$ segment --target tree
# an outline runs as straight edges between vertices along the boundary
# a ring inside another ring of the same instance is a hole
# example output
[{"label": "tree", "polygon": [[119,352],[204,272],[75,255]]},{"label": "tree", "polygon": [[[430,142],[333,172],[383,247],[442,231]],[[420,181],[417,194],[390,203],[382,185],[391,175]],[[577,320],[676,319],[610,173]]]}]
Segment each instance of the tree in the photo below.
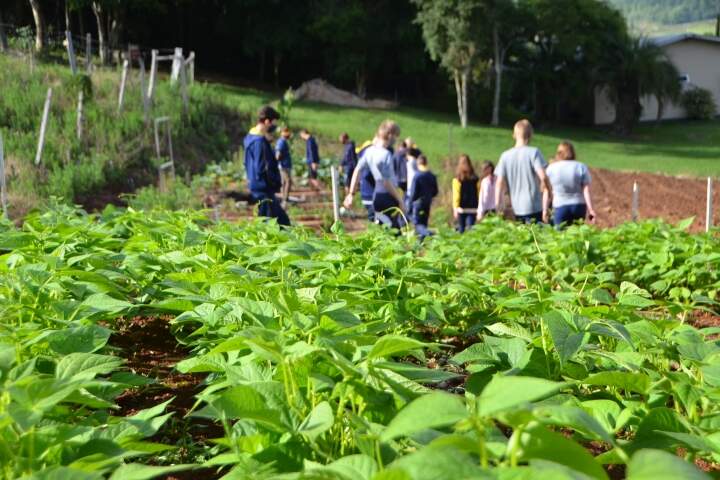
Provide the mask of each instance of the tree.
[{"label": "tree", "polygon": [[625,21],[619,11],[598,0],[521,0],[520,9],[527,12],[533,20],[528,36],[531,40],[523,52],[524,56],[520,61],[523,68],[516,69],[525,84],[530,85],[528,98],[522,99],[532,106],[535,118],[541,121],[567,121],[569,115],[573,120],[592,122],[592,107],[597,80],[596,75],[599,66],[605,62],[609,46],[628,34]]},{"label": "tree", "polygon": [[616,113],[614,127],[618,134],[629,134],[639,121],[642,111],[641,98],[650,95],[664,100],[672,96],[674,90],[668,86],[673,76],[678,82],[679,74],[663,49],[653,42],[643,38],[628,35],[620,39],[613,45],[609,45],[607,58],[600,71],[601,84],[605,86],[610,99],[614,103]]},{"label": "tree", "polygon": [[680,74],[675,65],[668,61],[663,61],[658,65],[654,76],[651,78],[647,88],[648,93],[656,98],[658,106],[656,121],[660,122],[663,118],[665,103],[670,102],[676,103],[681,99],[682,93],[682,87],[679,80]]},{"label": "tree", "polygon": [[416,22],[421,25],[427,50],[433,60],[439,62],[453,77],[456,92],[458,112],[462,128],[467,127],[468,113],[468,86],[473,68],[481,57],[483,39],[478,25],[483,24],[484,5],[481,0],[446,0],[441,2],[434,0],[411,0],[418,8]]},{"label": "tree", "polygon": [[492,31],[493,69],[495,75],[493,105],[491,123],[495,126],[499,125],[503,74],[506,59],[511,48],[527,42],[528,25],[532,23],[528,17],[525,9],[519,8],[513,0],[491,0],[485,2],[485,17]]},{"label": "tree", "polygon": [[29,0],[36,28],[36,33],[35,48],[37,52],[44,50],[46,47],[46,38],[47,36],[45,19],[40,2],[39,0]]}]

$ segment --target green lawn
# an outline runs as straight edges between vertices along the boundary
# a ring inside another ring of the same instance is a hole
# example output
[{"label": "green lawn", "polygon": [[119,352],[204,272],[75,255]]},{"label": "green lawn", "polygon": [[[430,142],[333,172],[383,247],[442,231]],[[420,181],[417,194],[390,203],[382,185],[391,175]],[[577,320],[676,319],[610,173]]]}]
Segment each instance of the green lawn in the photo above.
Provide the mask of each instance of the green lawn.
[{"label": "green lawn", "polygon": [[[720,175],[720,121],[708,122],[668,122],[659,126],[643,125],[631,138],[620,138],[609,134],[601,128],[552,128],[538,132],[535,141],[547,157],[552,156],[558,143],[567,138],[576,144],[579,159],[592,166],[617,170],[642,171],[701,177]],[[411,135],[437,168],[442,164],[443,159],[461,152],[467,153],[476,161],[486,159],[497,160],[501,152],[512,145],[511,132],[508,126],[500,128],[474,124],[464,130],[460,128],[455,116],[409,108],[401,108],[396,111],[365,110],[310,103],[297,103],[290,116],[293,128],[305,127],[318,133],[322,141],[332,141],[345,130],[358,142],[371,138],[376,126],[385,118],[392,118],[400,124],[403,136]],[[229,104],[243,110],[254,110],[264,102],[277,100],[267,93],[218,85],[214,88],[223,95]]]}]

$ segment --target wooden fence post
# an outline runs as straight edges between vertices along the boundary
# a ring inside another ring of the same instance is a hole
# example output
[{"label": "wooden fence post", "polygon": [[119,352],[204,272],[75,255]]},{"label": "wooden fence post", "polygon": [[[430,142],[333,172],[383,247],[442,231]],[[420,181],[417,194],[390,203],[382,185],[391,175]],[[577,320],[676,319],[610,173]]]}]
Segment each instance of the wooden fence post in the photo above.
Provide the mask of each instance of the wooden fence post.
[{"label": "wooden fence post", "polygon": [[65,33],[67,46],[67,50],[69,58],[70,67],[73,75],[77,75],[77,62],[74,48],[72,34],[68,29]]},{"label": "wooden fence post", "polygon": [[77,137],[78,141],[82,141],[83,131],[83,124],[84,120],[83,115],[83,109],[84,93],[81,89],[78,96],[77,113],[76,123]]},{"label": "wooden fence post", "polygon": [[189,84],[193,84],[195,79],[195,52],[191,51],[188,58],[185,63],[188,68],[187,72],[188,76],[188,80]]},{"label": "wooden fence post", "polygon": [[180,85],[181,95],[183,103],[183,111],[184,115],[188,115],[189,102],[188,93],[187,79],[186,70],[185,64],[183,63],[180,68]]},{"label": "wooden fence post", "polygon": [[333,194],[333,208],[334,222],[336,223],[340,221],[340,202],[339,181],[339,177],[337,167],[333,165],[331,168],[332,196]]},{"label": "wooden fence post", "polygon": [[155,86],[157,74],[158,60],[158,50],[153,49],[151,52],[151,61],[149,81],[147,93],[147,97],[148,101],[152,101],[154,93]]},{"label": "wooden fence post", "polygon": [[86,71],[88,75],[92,73],[92,37],[90,33],[87,33],[86,38],[85,52],[86,58]]},{"label": "wooden fence post", "polygon": [[708,176],[707,181],[707,188],[706,221],[706,226],[705,231],[708,232],[712,228],[713,220],[713,189],[712,178]]},{"label": "wooden fence post", "polygon": [[7,194],[6,175],[4,157],[4,147],[2,135],[0,131],[0,203],[2,207],[3,211],[3,216],[7,217]]},{"label": "wooden fence post", "polygon": [[118,109],[119,113],[122,110],[124,99],[126,85],[128,73],[129,64],[129,60],[125,59],[123,62],[120,87],[118,101]]},{"label": "wooden fence post", "polygon": [[637,223],[639,216],[639,187],[637,182],[634,182],[633,186],[632,197],[632,221]]},{"label": "wooden fence post", "polygon": [[144,120],[147,125],[149,121],[149,103],[147,95],[146,84],[145,80],[146,72],[144,61],[142,57],[139,57],[138,59],[140,67],[140,89],[144,115]]},{"label": "wooden fence post", "polygon": [[173,86],[180,78],[180,72],[183,66],[184,59],[183,58],[183,49],[178,47],[179,48],[175,48],[171,73],[171,78],[170,82]]},{"label": "wooden fence post", "polygon": [[50,109],[52,97],[52,88],[48,88],[47,94],[44,106],[43,114],[41,122],[39,138],[35,161],[35,165],[39,165],[41,161],[44,145]]}]

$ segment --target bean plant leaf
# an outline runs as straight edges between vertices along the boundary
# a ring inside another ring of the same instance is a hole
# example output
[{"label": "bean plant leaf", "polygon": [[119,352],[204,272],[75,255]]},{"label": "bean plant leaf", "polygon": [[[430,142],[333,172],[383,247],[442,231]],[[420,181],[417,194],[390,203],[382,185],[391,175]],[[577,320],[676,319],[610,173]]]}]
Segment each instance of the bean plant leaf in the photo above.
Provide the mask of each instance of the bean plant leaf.
[{"label": "bean plant leaf", "polygon": [[86,298],[82,303],[83,306],[99,312],[114,313],[118,313],[128,309],[133,306],[131,303],[114,298],[104,293],[96,293]]},{"label": "bean plant leaf", "polygon": [[698,469],[692,464],[671,453],[665,452],[660,450],[642,449],[635,453],[628,464],[627,471],[627,480],[709,480],[711,477]]},{"label": "bean plant leaf", "polygon": [[506,410],[541,399],[559,391],[565,384],[534,377],[506,376],[497,373],[487,386],[483,389],[478,398],[478,412],[480,416],[491,416]]},{"label": "bean plant leaf", "polygon": [[[549,430],[535,421],[521,431],[519,442],[521,449],[519,456],[523,460],[540,459],[552,461],[583,473],[591,478],[604,480],[608,478],[606,473],[602,467],[590,454],[585,448],[560,434]],[[510,445],[514,444],[511,440]]]},{"label": "bean plant leaf", "polygon": [[414,339],[397,335],[385,335],[376,342],[368,355],[368,359],[374,359],[385,358],[398,355],[398,354],[411,352],[420,350],[426,346],[426,344]]},{"label": "bean plant leaf", "polygon": [[56,378],[65,380],[72,379],[91,379],[98,375],[107,374],[118,368],[125,361],[117,357],[88,353],[71,353],[60,360],[57,365],[55,373]]},{"label": "bean plant leaf", "polygon": [[110,478],[110,480],[151,480],[162,475],[166,475],[177,472],[189,470],[196,467],[196,465],[188,464],[183,464],[168,466],[152,466],[132,463],[123,465],[116,470]]},{"label": "bean plant leaf", "polygon": [[468,416],[467,410],[460,397],[440,392],[434,392],[427,395],[422,396],[413,401],[400,411],[388,425],[381,435],[381,441],[385,442],[401,436],[407,436],[424,430],[444,427],[452,425]]},{"label": "bean plant leaf", "polygon": [[105,346],[110,337],[111,333],[109,329],[96,325],[89,325],[54,331],[47,338],[50,348],[55,352],[62,355],[70,354],[74,352],[89,353],[95,352]]},{"label": "bean plant leaf", "polygon": [[309,438],[311,441],[315,441],[316,438],[331,428],[334,422],[333,412],[328,402],[324,401],[316,406],[305,419],[300,426],[298,431]]},{"label": "bean plant leaf", "polygon": [[543,318],[547,323],[551,338],[558,354],[561,366],[563,365],[575,355],[582,346],[585,333],[576,330],[557,312],[552,312]]}]

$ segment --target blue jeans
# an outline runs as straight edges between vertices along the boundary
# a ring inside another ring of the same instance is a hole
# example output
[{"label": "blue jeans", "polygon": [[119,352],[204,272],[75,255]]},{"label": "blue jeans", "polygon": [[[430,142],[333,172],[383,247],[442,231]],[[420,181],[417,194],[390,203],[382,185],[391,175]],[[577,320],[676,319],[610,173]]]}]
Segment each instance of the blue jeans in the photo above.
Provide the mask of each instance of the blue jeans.
[{"label": "blue jeans", "polygon": [[458,217],[457,224],[457,230],[459,233],[463,233],[468,230],[469,230],[475,225],[476,221],[476,213],[460,213]]},{"label": "blue jeans", "polygon": [[409,215],[412,222],[415,227],[415,231],[421,240],[433,234],[428,230],[430,210],[430,205],[423,205],[423,200],[417,200],[413,202],[408,202],[409,207],[408,210]]},{"label": "blue jeans", "polygon": [[553,215],[553,225],[559,229],[586,218],[587,208],[585,204],[574,204],[572,205],[567,205],[555,208]]},{"label": "blue jeans", "polygon": [[258,215],[262,217],[275,218],[278,224],[284,226],[291,226],[287,213],[283,209],[279,201],[273,192],[272,194],[259,192],[252,192],[251,194],[254,201],[258,203]]},{"label": "blue jeans", "polygon": [[369,222],[373,222],[375,219],[375,212],[373,207],[373,203],[371,199],[362,199],[363,206],[364,206],[367,212],[367,217]]},{"label": "blue jeans", "polygon": [[516,215],[516,221],[526,224],[538,223],[542,223],[542,212],[532,213],[534,214],[524,215]]}]

